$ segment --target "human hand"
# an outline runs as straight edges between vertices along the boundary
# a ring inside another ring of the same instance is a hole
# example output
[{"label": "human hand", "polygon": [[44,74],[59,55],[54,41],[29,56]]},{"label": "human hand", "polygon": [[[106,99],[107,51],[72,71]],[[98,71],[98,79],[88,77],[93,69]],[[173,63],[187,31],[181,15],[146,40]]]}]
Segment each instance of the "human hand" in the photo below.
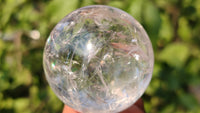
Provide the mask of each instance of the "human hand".
[{"label": "human hand", "polygon": [[[145,113],[144,108],[143,102],[141,98],[137,101],[137,102],[127,109],[119,113]],[[80,113],[71,108],[65,105],[63,111],[63,113]]]}]

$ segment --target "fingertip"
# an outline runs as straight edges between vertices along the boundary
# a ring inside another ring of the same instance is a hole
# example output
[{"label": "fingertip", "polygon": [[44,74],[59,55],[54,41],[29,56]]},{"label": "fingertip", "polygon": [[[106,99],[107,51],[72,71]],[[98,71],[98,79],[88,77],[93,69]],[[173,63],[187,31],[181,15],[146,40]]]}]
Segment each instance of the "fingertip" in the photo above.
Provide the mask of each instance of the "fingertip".
[{"label": "fingertip", "polygon": [[143,110],[144,110],[144,104],[142,98],[141,98],[137,100],[134,105],[135,105],[139,108]]},{"label": "fingertip", "polygon": [[120,112],[121,113],[143,113],[145,112],[138,107],[134,105],[132,105],[132,106],[124,111]]},{"label": "fingertip", "polygon": [[119,113],[145,113],[144,108],[143,100],[141,98],[139,99],[135,102],[136,103],[132,105],[132,106],[125,110]]},{"label": "fingertip", "polygon": [[66,105],[64,105],[64,108],[62,113],[80,113],[78,112]]}]

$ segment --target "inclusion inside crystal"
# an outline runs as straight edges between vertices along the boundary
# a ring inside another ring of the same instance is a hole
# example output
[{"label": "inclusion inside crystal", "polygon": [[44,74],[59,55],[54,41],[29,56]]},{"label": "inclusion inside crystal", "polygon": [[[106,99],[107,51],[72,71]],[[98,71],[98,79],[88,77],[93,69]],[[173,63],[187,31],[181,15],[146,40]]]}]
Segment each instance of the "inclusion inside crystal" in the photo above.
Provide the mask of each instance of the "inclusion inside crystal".
[{"label": "inclusion inside crystal", "polygon": [[51,33],[47,41],[44,52],[43,61],[46,77],[51,87],[57,96],[67,105],[83,113],[108,113],[119,112],[130,106],[143,94],[151,79],[153,67],[153,52],[151,43],[145,31],[139,23],[131,16],[121,10],[111,7],[99,5],[100,6],[90,6],[79,9],[71,13],[62,19],[56,26]]}]

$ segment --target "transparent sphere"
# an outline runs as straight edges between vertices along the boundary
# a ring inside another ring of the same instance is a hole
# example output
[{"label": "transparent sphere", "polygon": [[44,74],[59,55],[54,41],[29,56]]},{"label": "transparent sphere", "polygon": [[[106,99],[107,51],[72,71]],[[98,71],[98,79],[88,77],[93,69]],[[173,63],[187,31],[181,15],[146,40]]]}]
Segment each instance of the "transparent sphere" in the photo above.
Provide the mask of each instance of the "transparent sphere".
[{"label": "transparent sphere", "polygon": [[72,108],[80,112],[87,113],[110,113],[119,112],[131,106],[143,94],[151,79],[154,60],[152,46],[147,34],[143,28],[135,19],[125,12],[119,9],[107,6],[99,5],[92,6],[87,6],[74,11],[62,19],[55,27],[52,31],[46,43],[45,50],[44,48],[43,62],[46,78],[51,87],[60,100]]}]

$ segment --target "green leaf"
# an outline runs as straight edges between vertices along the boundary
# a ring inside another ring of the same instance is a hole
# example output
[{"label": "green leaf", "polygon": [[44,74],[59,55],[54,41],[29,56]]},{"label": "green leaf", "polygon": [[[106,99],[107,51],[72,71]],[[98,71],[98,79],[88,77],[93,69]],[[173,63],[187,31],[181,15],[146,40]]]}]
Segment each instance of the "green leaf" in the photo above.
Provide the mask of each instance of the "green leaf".
[{"label": "green leaf", "polygon": [[182,94],[178,94],[180,95],[178,96],[182,105],[183,105],[187,108],[191,110],[197,107],[198,103],[197,105],[197,101],[191,94],[187,94],[181,93]]},{"label": "green leaf", "polygon": [[[153,3],[149,1],[146,1],[143,6],[143,10],[142,8],[143,13],[142,17],[145,26],[144,26],[149,34],[149,35],[153,36],[157,36],[158,33],[160,28],[161,22],[160,14],[159,11]],[[153,37],[151,38],[155,38],[157,37]]]},{"label": "green leaf", "polygon": [[[166,79],[168,88],[168,90],[172,91],[176,91],[177,90],[181,87],[181,82],[184,80],[181,81],[179,77],[178,75],[177,77],[177,71],[172,71],[174,72],[170,73],[172,75],[168,75],[168,78]],[[170,77],[169,78],[169,76],[170,76]]]},{"label": "green leaf", "polygon": [[53,0],[55,1],[51,1],[47,6],[45,9],[46,10],[45,12],[45,16],[46,14],[47,18],[49,18],[51,23],[57,23],[59,21],[65,16],[69,13],[76,9],[77,7],[77,5],[79,1],[77,0]]},{"label": "green leaf", "polygon": [[0,104],[0,108],[7,109],[11,109],[13,106],[13,102],[15,101],[11,98],[7,98],[7,99],[2,100]]},{"label": "green leaf", "polygon": [[144,27],[150,38],[153,45],[154,50],[155,49],[157,44],[159,30],[161,25],[161,22],[160,13],[158,9],[151,1],[146,1],[143,3],[142,10],[142,23]]},{"label": "green leaf", "polygon": [[128,10],[129,14],[133,16],[134,18],[140,22],[141,22],[142,18],[141,20],[142,16],[142,10],[143,0],[133,0]]},{"label": "green leaf", "polygon": [[63,103],[57,98],[59,97],[56,97],[55,93],[52,91],[53,90],[48,87],[48,90],[47,88],[49,98],[48,103],[56,103],[56,106],[51,104],[50,107],[51,105],[51,109],[58,110],[63,106]]},{"label": "green leaf", "polygon": [[[0,38],[0,64],[1,62],[1,58],[2,60],[1,56],[3,52],[4,47],[4,43]],[[0,35],[1,35],[1,34],[0,33]]]},{"label": "green leaf", "polygon": [[192,75],[197,76],[198,76],[198,72],[200,71],[200,64],[199,66],[200,62],[200,59],[192,59],[192,61],[190,61],[189,65],[187,67],[188,72]]},{"label": "green leaf", "polygon": [[159,38],[160,38],[167,42],[170,42],[173,37],[174,33],[174,29],[171,22],[170,21],[169,16],[167,14],[163,14],[162,16],[161,14],[162,25],[161,23],[161,28],[159,32]]},{"label": "green leaf", "polygon": [[28,69],[24,69],[21,71],[18,70],[17,74],[15,71],[14,81],[15,79],[14,83],[16,87],[20,85],[30,85],[31,83],[31,74],[29,70]]},{"label": "green leaf", "polygon": [[[34,11],[34,6],[33,8],[32,4],[28,5],[27,5],[23,7],[22,8],[17,14],[17,16],[20,22],[21,21],[23,22],[21,23],[30,22],[34,22],[38,20],[39,14],[35,9]],[[32,14],[31,16],[29,15]]]},{"label": "green leaf", "polygon": [[188,46],[184,44],[180,43],[173,43],[164,48],[164,50],[162,50],[158,57],[161,61],[165,62],[169,65],[173,67],[179,68],[184,66],[185,63],[189,56],[190,55]]},{"label": "green leaf", "polygon": [[83,0],[81,6],[82,7],[90,5],[93,5],[93,1],[91,0]]},{"label": "green leaf", "polygon": [[191,34],[192,32],[187,20],[184,18],[180,18],[179,21],[178,34],[182,40],[187,41],[189,41],[190,40],[192,35]]},{"label": "green leaf", "polygon": [[14,108],[16,112],[26,113],[30,113],[29,106],[29,99],[27,98],[19,98],[15,100],[14,103]]},{"label": "green leaf", "polygon": [[200,0],[196,0],[194,3],[194,5],[197,11],[196,15],[200,18],[200,7],[199,3],[200,5]]},{"label": "green leaf", "polygon": [[41,100],[39,98],[39,88],[36,86],[32,86],[31,88],[30,86],[29,92],[30,96],[29,94],[30,102],[31,102],[30,105],[32,109],[37,109],[41,104]]},{"label": "green leaf", "polygon": [[161,83],[160,84],[161,81],[157,78],[152,78],[152,79],[146,91],[145,92],[146,94],[151,95],[155,94],[156,90],[159,88]]},{"label": "green leaf", "polygon": [[152,104],[148,101],[143,103],[145,104],[144,105],[146,113],[151,113],[152,109]]},{"label": "green leaf", "polygon": [[24,0],[6,0],[6,1],[4,5],[1,6],[3,6],[2,11],[2,15],[1,13],[2,17],[3,18],[0,18],[1,23],[0,24],[2,24],[2,26],[6,25],[9,20],[11,16],[14,12],[16,10],[16,6],[17,7],[26,1]]},{"label": "green leaf", "polygon": [[175,105],[171,104],[167,105],[164,107],[165,108],[161,110],[161,113],[174,113]]},{"label": "green leaf", "polygon": [[153,107],[159,105],[160,103],[160,99],[157,97],[153,97],[152,96],[151,101]]},{"label": "green leaf", "polygon": [[5,75],[3,75],[3,74],[0,70],[0,92],[6,90],[7,88],[8,90],[10,86],[9,79],[8,81],[5,77]]},{"label": "green leaf", "polygon": [[158,77],[159,74],[161,70],[162,70],[161,65],[156,62],[155,61],[153,72],[153,77]]},{"label": "green leaf", "polygon": [[112,1],[107,4],[107,5],[121,9],[123,9],[124,3],[123,1]]}]

